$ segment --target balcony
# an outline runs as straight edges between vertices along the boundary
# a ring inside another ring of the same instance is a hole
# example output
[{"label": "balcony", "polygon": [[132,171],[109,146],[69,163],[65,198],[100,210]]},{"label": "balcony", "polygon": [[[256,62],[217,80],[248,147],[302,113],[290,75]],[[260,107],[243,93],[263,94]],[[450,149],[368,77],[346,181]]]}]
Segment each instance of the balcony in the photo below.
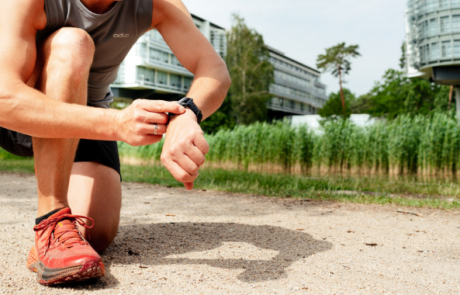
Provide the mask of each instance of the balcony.
[{"label": "balcony", "polygon": [[191,73],[186,69],[182,66],[173,64],[159,60],[160,59],[144,58],[138,56],[136,60],[136,66],[142,66],[147,68],[163,70],[167,72],[184,75],[191,77],[193,77],[193,74]]},{"label": "balcony", "polygon": [[296,108],[289,107],[282,105],[274,104],[270,102],[269,101],[266,105],[268,109],[276,111],[284,112],[289,114],[304,115],[313,114],[315,113],[308,110],[303,110]]},{"label": "balcony", "polygon": [[162,92],[162,91],[167,92],[181,94],[186,94],[189,89],[189,86],[181,85],[183,86],[177,85],[168,85],[164,83],[160,83],[151,81],[148,79],[144,79],[140,78],[142,79],[138,79],[133,83],[126,84],[122,83],[118,83],[116,82],[112,85],[122,88],[126,88],[135,89],[133,88],[142,89],[150,89]]}]

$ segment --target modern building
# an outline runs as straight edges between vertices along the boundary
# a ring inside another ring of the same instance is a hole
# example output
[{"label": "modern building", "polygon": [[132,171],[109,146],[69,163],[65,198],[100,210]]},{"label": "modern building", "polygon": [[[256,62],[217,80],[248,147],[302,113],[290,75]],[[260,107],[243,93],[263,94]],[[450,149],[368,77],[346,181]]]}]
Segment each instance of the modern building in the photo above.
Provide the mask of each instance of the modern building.
[{"label": "modern building", "polygon": [[460,0],[409,0],[407,5],[406,16],[406,69],[408,77],[417,77],[428,78],[438,84],[451,85],[455,86],[457,115],[460,119]]},{"label": "modern building", "polygon": [[320,82],[320,72],[291,58],[287,57],[284,53],[268,46],[270,53],[270,61],[274,66],[275,70],[274,74],[275,78],[275,82],[270,86],[271,99],[267,105],[273,117],[280,117],[288,115],[297,115],[316,114],[317,110],[321,108],[327,102],[326,86]]},{"label": "modern building", "polygon": [[[193,80],[194,75],[184,68],[173,54],[157,30],[152,30],[139,39],[120,66],[117,79],[111,86],[115,99],[115,103],[140,98],[171,100],[179,99],[187,93]],[[278,118],[291,115],[315,114],[324,104],[327,100],[326,91],[326,86],[320,82],[320,72],[297,61],[288,57],[283,53],[270,47],[270,61],[275,67],[275,83],[270,87],[271,99],[267,105],[271,118]],[[193,21],[200,30],[208,39],[219,54],[224,58],[226,54],[227,46],[226,29],[192,14]]]},{"label": "modern building", "polygon": [[[179,98],[186,94],[189,89],[194,77],[191,73],[182,66],[163,39],[160,33],[156,30],[151,30],[140,38],[124,60],[120,67],[117,80],[111,86],[115,97],[115,101],[119,101],[125,99],[145,98],[171,100]],[[195,15],[191,15],[195,24],[211,43],[217,52],[223,57],[226,55],[227,44],[226,33],[225,29],[214,24]]]},{"label": "modern building", "polygon": [[459,85],[456,80],[460,81],[460,38],[460,0],[409,0],[407,5],[406,16],[406,69],[409,77],[421,77],[430,78],[437,83],[449,85]]}]

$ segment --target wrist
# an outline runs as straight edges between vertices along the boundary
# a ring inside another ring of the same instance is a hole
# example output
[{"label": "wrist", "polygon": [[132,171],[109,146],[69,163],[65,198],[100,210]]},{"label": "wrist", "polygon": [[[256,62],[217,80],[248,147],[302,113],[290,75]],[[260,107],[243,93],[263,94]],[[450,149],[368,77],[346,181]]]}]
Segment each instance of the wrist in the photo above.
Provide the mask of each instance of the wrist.
[{"label": "wrist", "polygon": [[186,107],[186,112],[182,114],[177,114],[172,117],[170,122],[172,122],[176,120],[177,119],[190,119],[194,121],[194,122],[198,122],[197,117],[193,111],[187,108]]},{"label": "wrist", "polygon": [[185,108],[190,110],[195,114],[197,121],[198,124],[200,124],[203,116],[201,111],[198,107],[194,102],[192,98],[188,97],[184,97],[178,101],[178,105],[179,104]]},{"label": "wrist", "polygon": [[122,124],[120,123],[121,119],[120,117],[122,113],[122,111],[113,109],[107,109],[109,110],[105,110],[108,121],[112,123],[107,125],[111,127],[108,130],[108,135],[111,139],[110,140],[120,141],[124,141],[123,135],[121,131],[123,126],[121,126]]}]

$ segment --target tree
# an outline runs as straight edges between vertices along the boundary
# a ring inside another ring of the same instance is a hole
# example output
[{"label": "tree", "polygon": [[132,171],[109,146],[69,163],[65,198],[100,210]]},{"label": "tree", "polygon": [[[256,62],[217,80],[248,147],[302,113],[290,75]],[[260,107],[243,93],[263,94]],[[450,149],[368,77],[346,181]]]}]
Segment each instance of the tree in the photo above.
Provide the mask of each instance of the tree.
[{"label": "tree", "polygon": [[402,46],[401,47],[401,57],[399,61],[399,65],[402,71],[403,70],[404,70],[406,66],[406,42],[403,42]]},{"label": "tree", "polygon": [[223,103],[221,107],[213,114],[205,120],[200,124],[203,131],[207,134],[214,134],[221,129],[232,129],[236,124],[235,119],[232,113],[231,101],[227,98]]},{"label": "tree", "polygon": [[233,114],[236,118],[237,123],[242,124],[247,124],[259,121],[263,121],[267,119],[267,102],[270,97],[269,92],[269,87],[274,81],[274,67],[269,61],[269,51],[265,44],[262,36],[254,30],[247,27],[244,20],[237,14],[233,14],[233,25],[228,36],[227,54],[226,59],[232,81],[232,84],[229,90],[229,95],[232,107]]},{"label": "tree", "polygon": [[[328,100],[321,110],[319,110],[318,113],[321,117],[330,118],[336,118],[343,114],[342,101],[341,96],[341,92],[339,91],[336,93],[331,93]],[[346,111],[345,116],[347,119],[351,115],[352,111],[352,107],[355,103],[356,99],[355,95],[348,89],[344,87],[343,92],[345,100]]]},{"label": "tree", "polygon": [[343,116],[346,117],[346,107],[342,84],[343,82],[342,76],[347,75],[351,69],[351,63],[348,58],[360,56],[360,53],[357,51],[360,45],[354,45],[346,46],[345,42],[344,42],[334,46],[326,49],[326,53],[318,56],[317,61],[317,67],[324,70],[326,72],[331,71],[334,76],[339,78],[340,92],[343,112]]},{"label": "tree", "polygon": [[417,114],[423,114],[427,115],[436,111],[447,111],[449,108],[449,87],[433,83],[428,80],[419,78],[408,79],[403,72],[392,69],[389,69],[383,77],[383,81],[376,84],[366,97],[367,101],[366,103],[367,109],[364,111],[376,117],[385,117],[389,119],[393,119],[402,114],[416,115]]}]

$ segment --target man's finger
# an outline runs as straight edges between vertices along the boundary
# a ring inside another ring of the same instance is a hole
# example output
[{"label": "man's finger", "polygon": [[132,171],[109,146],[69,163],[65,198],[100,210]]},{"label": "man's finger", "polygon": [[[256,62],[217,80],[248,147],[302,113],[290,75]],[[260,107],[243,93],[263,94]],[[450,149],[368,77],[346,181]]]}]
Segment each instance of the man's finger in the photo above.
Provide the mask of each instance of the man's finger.
[{"label": "man's finger", "polygon": [[194,175],[191,175],[184,170],[179,164],[173,161],[171,161],[167,164],[167,168],[172,175],[176,180],[183,183],[190,182],[194,182],[194,180],[198,177],[199,173],[195,173]]},{"label": "man's finger", "polygon": [[182,154],[179,158],[174,161],[179,164],[182,169],[190,175],[194,175],[197,174],[199,167],[195,162],[186,155],[184,154]]},{"label": "man's finger", "polygon": [[185,188],[188,190],[192,190],[194,186],[194,183],[192,182],[188,182],[190,183],[184,183]]},{"label": "man's finger", "polygon": [[169,121],[169,117],[167,114],[163,113],[159,113],[146,111],[145,114],[145,122],[148,123],[157,124],[161,124],[166,125]]},{"label": "man's finger", "polygon": [[167,129],[166,125],[160,124],[144,124],[143,128],[142,129],[142,133],[147,135],[162,135],[166,133],[166,129]]},{"label": "man's finger", "polygon": [[193,143],[203,154],[207,154],[209,151],[209,145],[203,135],[201,135],[196,136]]},{"label": "man's finger", "polygon": [[178,114],[182,114],[186,111],[185,108],[175,102],[170,102],[158,100],[159,101],[144,100],[146,101],[142,101],[142,108],[147,111],[151,112],[168,113]]},{"label": "man's finger", "polygon": [[202,151],[195,146],[191,146],[191,147],[186,149],[185,152],[185,153],[196,165],[201,166],[205,163],[205,156]]}]

